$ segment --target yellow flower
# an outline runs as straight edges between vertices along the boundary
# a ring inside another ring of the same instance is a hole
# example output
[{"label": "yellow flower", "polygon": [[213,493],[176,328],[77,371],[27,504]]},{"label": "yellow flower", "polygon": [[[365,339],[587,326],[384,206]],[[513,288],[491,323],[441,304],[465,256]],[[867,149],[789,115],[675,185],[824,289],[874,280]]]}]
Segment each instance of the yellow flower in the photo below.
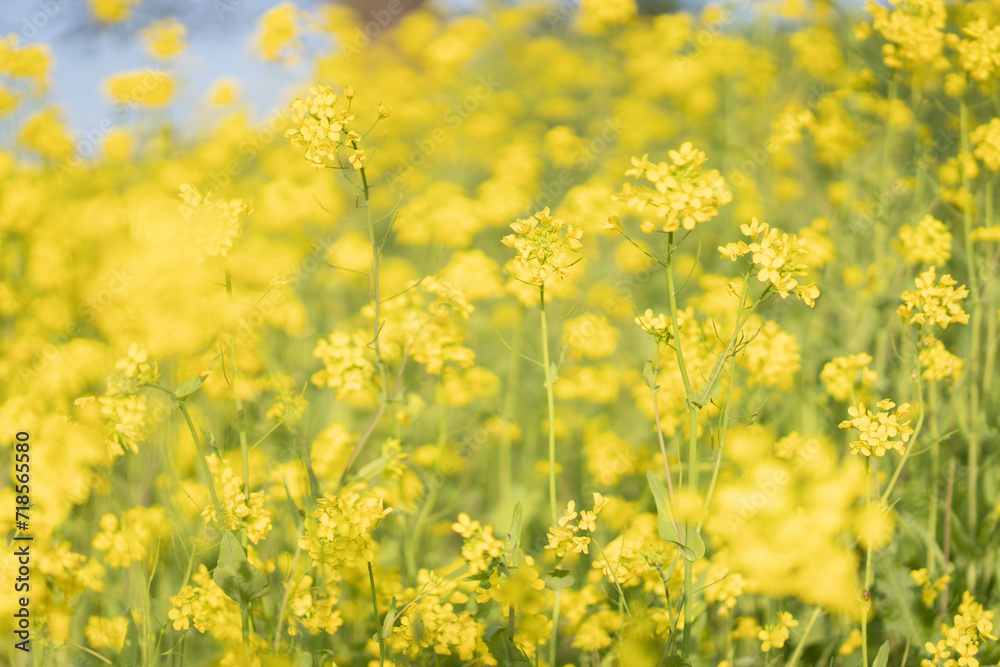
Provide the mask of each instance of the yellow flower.
[{"label": "yellow flower", "polygon": [[333,160],[338,149],[345,144],[340,135],[349,131],[347,125],[354,119],[354,115],[345,108],[338,107],[338,94],[329,86],[322,83],[309,88],[310,96],[306,100],[296,99],[290,104],[293,114],[293,128],[289,129],[286,133],[292,144],[305,152],[306,159],[318,168],[324,166],[326,160]]},{"label": "yellow flower", "polygon": [[36,90],[40,91],[44,88],[53,60],[47,45],[38,44],[19,46],[17,35],[12,33],[5,38],[0,39],[0,72],[15,79],[22,78],[30,78],[35,80]]},{"label": "yellow flower", "polygon": [[854,391],[861,392],[867,390],[878,377],[878,373],[867,367],[874,361],[870,355],[861,352],[861,354],[838,357],[825,364],[819,377],[824,383],[829,394],[839,401],[847,401]]},{"label": "yellow flower", "polygon": [[[702,167],[708,161],[705,153],[696,149],[688,141],[678,149],[669,151],[671,163],[661,162],[654,164],[648,160],[648,155],[632,159],[633,168],[626,171],[625,175],[645,179],[654,187],[633,186],[626,182],[621,193],[613,195],[613,199],[625,202],[629,207],[641,212],[649,208],[659,220],[659,231],[674,232],[681,228],[692,230],[699,224],[714,218],[718,213],[718,207],[728,203],[732,200],[732,196],[718,170],[712,170],[702,173]],[[647,218],[643,223],[642,231],[649,233],[656,230],[657,223]]]},{"label": "yellow flower", "polygon": [[153,107],[162,106],[170,102],[175,90],[175,83],[171,74],[148,70],[129,72],[112,76],[104,83],[110,96],[117,101],[123,103],[144,105]]},{"label": "yellow flower", "polygon": [[890,449],[894,449],[901,454],[905,451],[904,445],[909,439],[913,432],[907,417],[911,406],[907,403],[902,404],[894,413],[895,403],[887,399],[876,404],[880,410],[877,416],[866,409],[863,403],[850,407],[848,411],[851,418],[840,423],[839,427],[843,429],[853,429],[859,432],[858,440],[851,443],[852,453],[881,457]]},{"label": "yellow flower", "polygon": [[336,330],[326,339],[320,339],[314,352],[314,356],[322,360],[324,368],[312,376],[312,381],[316,386],[337,389],[338,400],[363,391],[371,386],[374,380],[375,372],[374,366],[366,357],[367,344],[366,333],[359,331],[352,334]]},{"label": "yellow flower", "polygon": [[897,8],[890,13],[889,9],[869,0],[867,10],[874,16],[873,27],[889,42],[882,47],[886,65],[899,69],[912,69],[931,66],[941,67],[948,65],[941,55],[945,40],[944,33],[947,17],[945,3],[941,0],[890,0],[890,4]]},{"label": "yellow flower", "polygon": [[512,262],[515,267],[527,273],[534,285],[543,286],[550,277],[563,278],[568,276],[568,268],[577,262],[584,247],[580,240],[583,234],[582,230],[566,223],[563,219],[553,217],[548,207],[526,219],[518,219],[510,225],[515,233],[503,237],[502,241],[504,245],[517,251],[517,255]]},{"label": "yellow flower", "polygon": [[978,126],[969,137],[976,147],[973,152],[974,156],[982,162],[991,171],[995,173],[1000,171],[1000,118],[993,118],[989,123]]},{"label": "yellow flower", "polygon": [[299,541],[299,546],[308,553],[314,565],[326,565],[333,573],[342,568],[360,568],[374,559],[374,543],[370,534],[380,521],[391,512],[392,508],[383,508],[383,499],[365,492],[366,484],[360,483],[343,491],[337,496],[326,495],[316,501],[318,507],[306,520],[306,531]]},{"label": "yellow flower", "polygon": [[962,30],[966,37],[957,42],[955,47],[959,54],[959,60],[963,69],[968,72],[973,79],[980,82],[986,82],[1000,70],[1000,26],[993,26],[983,17],[965,26]]},{"label": "yellow flower", "polygon": [[903,257],[907,264],[915,265],[922,264],[942,265],[948,262],[951,256],[952,237],[946,225],[929,214],[919,222],[915,228],[904,224],[900,229],[896,249]]},{"label": "yellow flower", "polygon": [[963,310],[961,301],[968,296],[969,292],[964,285],[956,289],[957,282],[952,279],[950,275],[944,275],[935,284],[936,274],[933,266],[916,278],[915,283],[918,289],[903,292],[902,296],[903,304],[897,310],[900,319],[909,324],[926,324],[945,328],[952,323],[968,323],[969,315]]},{"label": "yellow flower", "polygon": [[266,60],[293,63],[297,58],[294,53],[302,46],[298,36],[299,11],[293,3],[286,2],[272,8],[263,15],[260,21],[261,32],[258,42],[262,57]]},{"label": "yellow flower", "polygon": [[784,299],[792,292],[808,306],[813,307],[820,290],[813,284],[800,286],[796,277],[807,274],[807,267],[799,258],[808,253],[806,239],[783,233],[765,223],[760,223],[757,218],[752,218],[751,224],[741,224],[741,232],[753,241],[749,244],[742,241],[718,247],[720,255],[734,262],[740,257],[751,255],[753,264],[757,271],[757,281],[770,283],[770,287]]},{"label": "yellow flower", "polygon": [[140,0],[89,0],[91,10],[95,18],[99,21],[106,23],[116,23],[128,20],[132,15],[133,9],[140,4]]},{"label": "yellow flower", "polygon": [[196,188],[188,184],[181,184],[178,197],[182,200],[179,208],[183,222],[181,238],[199,251],[198,260],[203,261],[205,257],[226,256],[242,233],[241,221],[255,210],[250,200],[234,199],[227,201],[217,200],[203,194]]},{"label": "yellow flower", "polygon": [[185,38],[187,33],[186,27],[174,18],[168,18],[151,24],[148,28],[143,30],[143,36],[147,50],[154,56],[167,60],[171,59],[186,48]]},{"label": "yellow flower", "polygon": [[128,625],[127,617],[106,618],[98,616],[90,616],[84,631],[89,646],[94,649],[110,648],[115,651],[120,651],[123,647]]}]

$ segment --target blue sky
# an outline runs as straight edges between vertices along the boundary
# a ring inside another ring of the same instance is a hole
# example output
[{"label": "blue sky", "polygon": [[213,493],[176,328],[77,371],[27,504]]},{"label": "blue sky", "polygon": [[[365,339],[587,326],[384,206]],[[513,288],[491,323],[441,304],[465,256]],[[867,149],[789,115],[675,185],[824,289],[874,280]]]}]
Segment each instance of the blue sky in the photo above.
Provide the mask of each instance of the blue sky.
[{"label": "blue sky", "polygon": [[[47,43],[54,54],[55,63],[48,100],[60,105],[72,127],[79,131],[97,128],[102,121],[112,117],[112,103],[103,90],[103,81],[112,74],[155,66],[155,61],[143,51],[139,35],[140,29],[151,22],[169,15],[165,6],[176,7],[178,3],[143,2],[133,18],[124,24],[101,27],[90,17],[86,2],[82,0],[4,0],[0,15],[0,36],[16,33],[24,43]],[[255,117],[260,119],[281,106],[296,88],[296,82],[309,81],[310,74],[308,62],[292,68],[262,62],[254,47],[258,19],[269,8],[279,4],[279,0],[200,0],[185,3],[186,10],[181,19],[188,28],[188,50],[170,66],[179,76],[178,102],[170,106],[176,121],[188,119],[196,114],[213,82],[226,76],[237,79]],[[451,7],[474,6],[477,0],[448,0]],[[320,4],[319,0],[300,0],[296,4],[304,9],[313,9]],[[693,0],[688,5],[702,4]]]}]

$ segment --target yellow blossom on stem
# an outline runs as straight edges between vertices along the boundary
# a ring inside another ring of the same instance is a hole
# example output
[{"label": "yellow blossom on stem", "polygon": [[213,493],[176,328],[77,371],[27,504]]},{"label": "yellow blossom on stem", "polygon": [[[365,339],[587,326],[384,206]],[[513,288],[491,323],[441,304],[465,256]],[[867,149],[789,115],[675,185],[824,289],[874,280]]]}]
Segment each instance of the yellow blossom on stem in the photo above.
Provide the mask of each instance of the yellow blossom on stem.
[{"label": "yellow blossom on stem", "polygon": [[[719,213],[717,208],[732,201],[732,195],[718,170],[701,171],[707,160],[705,153],[696,149],[688,141],[678,149],[669,151],[670,162],[651,163],[647,156],[632,158],[633,169],[627,170],[624,175],[646,179],[653,187],[636,186],[626,183],[621,193],[613,195],[613,199],[625,202],[629,207],[641,212],[651,208],[659,222],[649,219],[643,221],[642,229],[646,234],[655,231],[672,232],[682,228],[692,230],[699,224],[714,218]],[[604,225],[607,229],[620,227],[620,221],[609,219]]]},{"label": "yellow blossom on stem", "polygon": [[853,429],[859,432],[858,440],[851,443],[852,454],[882,457],[889,449],[894,449],[901,454],[905,451],[905,446],[913,432],[907,417],[911,406],[907,403],[902,404],[894,411],[896,404],[887,399],[879,402],[877,406],[880,410],[877,416],[867,409],[863,403],[850,407],[848,411],[851,418],[840,423],[839,427],[843,429]]},{"label": "yellow blossom on stem", "polygon": [[909,290],[902,293],[903,304],[897,310],[900,319],[909,324],[925,324],[939,326],[943,329],[952,323],[966,324],[970,316],[963,310],[961,301],[970,295],[964,285],[956,289],[957,282],[946,274],[936,281],[936,270],[933,266],[915,279],[917,290]]}]

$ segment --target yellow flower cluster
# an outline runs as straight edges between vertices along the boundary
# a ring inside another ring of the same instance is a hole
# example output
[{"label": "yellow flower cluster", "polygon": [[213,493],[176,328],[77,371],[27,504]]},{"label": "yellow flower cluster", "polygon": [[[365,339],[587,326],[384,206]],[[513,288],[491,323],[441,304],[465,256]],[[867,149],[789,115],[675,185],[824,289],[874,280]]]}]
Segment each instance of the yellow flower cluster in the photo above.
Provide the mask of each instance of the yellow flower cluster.
[{"label": "yellow flower cluster", "polygon": [[45,157],[58,160],[66,158],[73,153],[75,145],[72,135],[68,132],[60,117],[59,110],[52,108],[47,108],[35,112],[24,121],[18,138],[21,143]]},{"label": "yellow flower cluster", "polygon": [[769,321],[761,324],[756,316],[747,322],[747,328],[755,328],[755,332],[737,357],[737,362],[748,371],[748,386],[762,386],[786,389],[791,387],[800,368],[801,357],[798,344],[794,336],[782,330],[776,321]]},{"label": "yellow flower cluster", "polygon": [[318,507],[306,520],[306,531],[299,541],[299,546],[309,554],[315,566],[325,565],[335,572],[343,568],[358,568],[374,559],[374,544],[371,533],[380,521],[391,512],[393,508],[383,508],[383,498],[364,493],[367,484],[359,483],[335,496],[327,495],[317,500]]},{"label": "yellow flower cluster", "polygon": [[366,358],[367,340],[364,332],[358,331],[352,334],[341,331],[335,331],[326,339],[321,339],[314,351],[314,356],[322,360],[324,368],[314,373],[311,379],[316,386],[337,389],[337,399],[343,399],[356,395],[371,388],[375,373],[374,365]]},{"label": "yellow flower cluster", "polygon": [[[159,381],[159,372],[156,362],[148,362],[148,353],[133,342],[125,357],[117,361],[115,371],[108,377],[106,395],[96,398],[109,459],[113,461],[124,455],[125,451],[137,452],[139,444],[143,442],[155,423],[156,419],[151,419],[146,398],[138,394],[144,386]],[[76,399],[76,405],[82,405],[95,400],[92,396]]]},{"label": "yellow flower cluster", "polygon": [[189,184],[181,184],[179,196],[181,200],[179,207],[184,223],[181,232],[181,239],[200,251],[198,258],[201,262],[206,257],[225,256],[234,246],[234,241],[240,237],[242,232],[241,225],[242,220],[253,212],[254,208],[250,200],[234,199],[227,202],[211,198]]},{"label": "yellow flower cluster", "polygon": [[150,362],[148,352],[133,342],[128,349],[126,357],[118,360],[115,367],[116,371],[108,379],[107,395],[112,396],[119,394],[136,394],[145,385],[158,382],[160,375],[156,362]]},{"label": "yellow flower cluster", "polygon": [[550,528],[548,535],[549,542],[546,548],[554,551],[558,560],[564,557],[570,549],[575,553],[589,553],[590,535],[596,528],[596,520],[601,511],[609,501],[599,493],[594,492],[594,500],[593,511],[584,510],[576,512],[575,501],[570,500],[565,511],[564,516],[559,518],[558,525]]},{"label": "yellow flower cluster", "polygon": [[[643,314],[635,317],[635,323],[639,325],[642,330],[653,337],[659,343],[668,344],[673,337],[673,326],[670,318],[662,313],[654,316],[652,309],[647,309]],[[681,320],[680,313],[677,320]]]},{"label": "yellow flower cluster", "polygon": [[896,248],[903,257],[906,263],[913,265],[925,264],[942,265],[948,262],[951,256],[952,237],[946,225],[928,214],[919,222],[915,228],[908,225],[901,226]]},{"label": "yellow flower cluster", "polygon": [[929,577],[926,567],[920,569],[911,571],[910,575],[916,585],[921,587],[921,599],[925,605],[931,606],[938,597],[939,592],[946,591],[951,578],[948,574],[940,577],[932,582]]},{"label": "yellow flower cluster", "polygon": [[465,539],[461,552],[463,557],[469,565],[470,574],[476,574],[487,571],[492,567],[493,561],[501,556],[504,543],[494,537],[492,526],[482,526],[479,521],[473,520],[465,513],[460,513],[456,523],[452,524],[452,530],[460,534]]},{"label": "yellow flower cluster", "polygon": [[[354,118],[354,114],[349,111],[350,103],[345,109],[338,106],[339,96],[329,85],[318,84],[309,88],[310,96],[305,101],[297,98],[290,104],[293,115],[292,120],[294,127],[286,131],[286,135],[294,146],[304,151],[306,159],[315,167],[320,168],[326,166],[326,160],[335,160],[338,150],[348,144],[353,144],[361,139],[361,135],[347,127]],[[356,170],[364,166],[365,154],[363,150],[354,149],[348,160]],[[354,95],[353,88],[348,87],[343,96],[350,102]]]},{"label": "yellow flower cluster", "polygon": [[759,631],[757,637],[762,642],[761,649],[764,653],[769,652],[772,648],[777,649],[783,648],[790,635],[789,629],[798,626],[798,621],[794,619],[792,613],[782,611],[778,613],[778,623],[769,625]]},{"label": "yellow flower cluster", "polygon": [[134,8],[140,4],[141,0],[89,0],[91,11],[96,19],[102,22],[109,23],[116,23],[126,21],[132,16]]},{"label": "yellow flower cluster", "polygon": [[877,403],[880,412],[876,415],[866,409],[864,404],[860,403],[857,407],[852,406],[848,410],[851,419],[843,421],[839,424],[839,428],[856,430],[860,433],[857,440],[851,443],[852,454],[881,457],[890,449],[894,449],[901,454],[905,451],[905,444],[913,433],[907,418],[910,408],[908,403],[902,404],[894,411],[896,404],[890,400],[886,399]]},{"label": "yellow flower cluster", "polygon": [[975,146],[973,154],[979,160],[991,171],[995,173],[1000,171],[1000,118],[993,118],[990,122],[979,126],[971,132],[970,138]]},{"label": "yellow flower cluster", "polygon": [[586,30],[592,32],[600,32],[610,27],[628,24],[637,16],[637,6],[635,0],[582,0],[580,7],[580,18],[581,26]]},{"label": "yellow flower cluster", "polygon": [[807,266],[799,259],[809,251],[805,248],[807,241],[780,231],[753,218],[750,225],[745,224],[741,225],[741,232],[753,241],[750,245],[742,241],[718,247],[720,255],[734,262],[739,258],[752,253],[752,261],[757,271],[757,279],[761,282],[769,282],[771,288],[784,299],[792,292],[808,306],[813,307],[820,292],[814,282],[801,287],[795,277],[807,274]]},{"label": "yellow flower cluster", "polygon": [[513,266],[528,277],[535,285],[543,286],[550,277],[564,278],[568,276],[567,268],[577,262],[584,247],[580,240],[583,233],[581,229],[567,224],[563,219],[553,217],[548,207],[525,220],[518,219],[509,226],[516,233],[504,236],[501,243],[517,251],[517,256],[513,260]]},{"label": "yellow flower cluster", "polygon": [[186,630],[193,626],[198,632],[203,633],[217,629],[231,635],[235,631],[235,638],[238,642],[240,625],[238,604],[232,599],[214,582],[213,577],[205,565],[201,563],[197,572],[192,577],[194,585],[184,585],[178,594],[170,597],[171,607],[167,613],[175,630]]},{"label": "yellow flower cluster", "polygon": [[[941,628],[944,638],[935,643],[927,642],[924,649],[931,654],[931,659],[923,659],[920,667],[979,667],[980,663],[975,656],[979,651],[980,644],[987,640],[997,641],[997,637],[993,635],[993,612],[984,610],[982,606],[969,592],[965,591],[957,614],[953,618],[953,625],[942,624]],[[953,651],[958,656],[957,660],[950,657]]]},{"label": "yellow flower cluster", "polygon": [[164,106],[172,100],[177,85],[172,75],[168,73],[144,70],[114,74],[106,80],[105,85],[107,92],[115,101],[125,104],[136,104],[154,107]]},{"label": "yellow flower cluster", "polygon": [[343,623],[341,611],[333,609],[337,605],[339,590],[336,585],[321,586],[316,584],[312,576],[306,574],[295,586],[289,594],[287,608],[297,622],[288,624],[288,635],[293,636],[299,635],[299,623],[311,634],[316,635],[323,632],[333,635]]},{"label": "yellow flower cluster", "polygon": [[429,587],[432,592],[420,594],[409,588],[399,601],[407,604],[405,611],[394,628],[390,642],[395,653],[408,656],[413,662],[418,659],[422,648],[430,648],[439,656],[456,655],[464,662],[474,661],[478,649],[486,647],[480,640],[481,628],[468,610],[456,611],[455,607],[468,601],[469,597],[452,582],[442,582],[424,569],[417,574],[423,590]]},{"label": "yellow flower cluster", "polygon": [[546,604],[543,592],[545,585],[537,570],[532,564],[525,563],[512,570],[511,574],[500,573],[499,568],[493,571],[488,581],[489,586],[482,584],[477,589],[479,604],[495,601],[501,605],[504,615],[509,615],[512,605],[518,614],[531,616],[538,615]]},{"label": "yellow flower cluster", "polygon": [[731,564],[730,560],[725,552],[719,552],[713,556],[712,563],[707,572],[707,581],[714,582],[705,589],[706,602],[710,604],[715,603],[721,603],[717,612],[719,616],[726,617],[730,615],[738,600],[746,591],[747,581]]},{"label": "yellow flower cluster", "polygon": [[294,52],[300,47],[301,43],[298,37],[299,31],[298,24],[300,16],[300,12],[293,2],[284,2],[268,10],[262,17],[260,21],[261,32],[258,44],[264,59],[271,61],[280,61],[291,65],[296,59]]},{"label": "yellow flower cluster", "polygon": [[120,651],[124,644],[129,622],[126,617],[106,618],[98,616],[90,616],[84,632],[90,647],[96,650],[104,648],[109,648],[115,651]]},{"label": "yellow flower cluster", "polygon": [[976,81],[985,82],[1000,72],[1000,26],[991,26],[985,18],[981,18],[965,26],[962,30],[966,37],[960,40],[953,39],[948,41],[953,43],[959,55],[959,61],[963,69]]},{"label": "yellow flower cluster", "polygon": [[0,72],[15,79],[20,78],[30,78],[35,79],[37,88],[43,88],[52,64],[52,59],[47,46],[40,44],[19,45],[18,36],[12,33],[5,38],[0,38]]},{"label": "yellow flower cluster", "polygon": [[140,507],[127,510],[122,516],[121,520],[114,514],[105,514],[100,521],[100,531],[92,542],[94,548],[105,553],[104,559],[110,568],[128,567],[132,562],[140,562],[145,559],[151,547],[155,547],[155,541],[164,535],[167,526],[165,509],[161,507]]},{"label": "yellow flower cluster", "polygon": [[692,230],[699,224],[714,218],[719,213],[717,208],[732,201],[732,195],[718,170],[711,170],[703,173],[702,168],[707,161],[705,153],[696,149],[687,141],[679,149],[669,151],[670,162],[651,163],[646,155],[632,158],[633,168],[626,171],[624,175],[646,179],[653,187],[637,186],[626,183],[621,192],[613,195],[613,199],[625,202],[629,207],[641,212],[650,207],[661,221],[657,223],[650,219],[644,220],[641,227],[644,234],[656,231],[673,232],[681,228]]},{"label": "yellow flower cluster", "polygon": [[923,345],[919,353],[919,360],[923,368],[922,378],[926,380],[940,380],[947,377],[957,381],[962,377],[964,361],[946,350],[943,342],[932,337],[928,337],[923,341]]},{"label": "yellow flower cluster", "polygon": [[970,294],[964,285],[956,289],[957,282],[946,274],[936,281],[936,270],[933,266],[916,278],[915,283],[917,290],[909,290],[902,293],[903,304],[897,310],[900,319],[909,324],[926,324],[945,328],[952,323],[968,323],[969,315],[963,310],[961,302]]},{"label": "yellow flower cluster", "polygon": [[577,358],[601,359],[610,356],[615,352],[619,336],[618,330],[608,322],[607,317],[595,314],[587,314],[567,321],[563,329],[562,340],[572,357]]},{"label": "yellow flower cluster", "polygon": [[914,69],[926,67],[942,68],[947,67],[947,61],[941,56],[945,41],[944,30],[947,19],[946,5],[942,0],[890,0],[891,5],[896,8],[892,11],[874,2],[868,2],[867,9],[874,17],[873,26],[889,43],[883,46],[884,64],[899,69]]},{"label": "yellow flower cluster", "polygon": [[[246,528],[248,539],[256,544],[268,534],[272,528],[272,524],[269,512],[264,506],[268,496],[262,491],[251,492],[247,500],[244,491],[244,481],[214,453],[206,458],[209,468],[213,475],[215,488],[221,490],[220,501],[223,507],[225,528],[235,532]],[[202,512],[202,517],[207,524],[217,520],[215,505],[210,502]]]},{"label": "yellow flower cluster", "polygon": [[187,34],[187,28],[174,18],[168,18],[152,24],[142,31],[143,37],[148,51],[154,56],[168,60],[182,52],[186,47],[185,38]]},{"label": "yellow flower cluster", "polygon": [[877,372],[868,368],[873,360],[869,354],[861,354],[838,357],[825,364],[820,374],[820,379],[824,382],[827,392],[838,401],[848,401],[855,392],[865,392],[878,377]]}]

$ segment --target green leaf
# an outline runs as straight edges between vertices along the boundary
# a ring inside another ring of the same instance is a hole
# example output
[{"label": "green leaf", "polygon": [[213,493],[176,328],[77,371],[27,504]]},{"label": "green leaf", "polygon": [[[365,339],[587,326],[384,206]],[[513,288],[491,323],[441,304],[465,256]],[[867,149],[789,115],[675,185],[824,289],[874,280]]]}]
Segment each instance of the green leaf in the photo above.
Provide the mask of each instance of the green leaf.
[{"label": "green leaf", "polygon": [[872,667],[887,667],[889,658],[889,643],[887,640],[880,648],[872,664]]},{"label": "green leaf", "polygon": [[653,494],[657,508],[658,520],[658,530],[661,538],[667,541],[680,544],[680,538],[678,534],[676,524],[672,515],[666,489],[656,476],[651,471],[647,471],[647,479]]},{"label": "green leaf", "polygon": [[395,620],[397,605],[397,601],[394,595],[391,600],[390,608],[385,616],[381,631],[381,635],[382,639],[386,640],[390,638],[392,628],[394,624]]},{"label": "green leaf", "polygon": [[681,656],[676,654],[666,658],[664,665],[667,667],[691,667],[691,665],[684,660]]},{"label": "green leaf", "polygon": [[703,538],[699,532],[695,532],[692,541],[691,547],[694,557],[693,561],[697,561],[704,557],[706,548]]},{"label": "green leaf", "polygon": [[243,605],[265,595],[268,589],[267,577],[252,565],[248,560],[245,552],[237,537],[230,531],[226,531],[223,537],[218,564],[213,575],[214,582],[231,598]]},{"label": "green leaf", "polygon": [[530,663],[525,655],[513,642],[509,636],[506,627],[500,626],[490,626],[485,630],[484,635],[485,642],[493,657],[504,667],[530,667]]},{"label": "green leaf", "polygon": [[390,457],[380,457],[365,465],[357,474],[358,478],[367,481],[382,473],[389,463]]},{"label": "green leaf", "polygon": [[515,506],[511,523],[504,549],[504,559],[509,567],[513,567],[517,565],[515,561],[518,555],[519,549],[521,529],[521,525],[523,510],[522,504],[519,500]]},{"label": "green leaf", "polygon": [[644,364],[642,374],[649,388],[654,392],[658,389],[658,385],[656,383],[656,375],[653,369],[653,365],[651,361],[646,361]]},{"label": "green leaf", "polygon": [[308,652],[300,651],[297,655],[295,660],[294,667],[313,667],[314,663],[312,654]]},{"label": "green leaf", "polygon": [[141,660],[139,637],[138,629],[131,610],[126,613],[128,621],[127,631],[124,643],[119,655],[117,663],[118,667],[129,667],[140,664]]},{"label": "green leaf", "polygon": [[552,590],[559,590],[573,586],[575,583],[575,578],[571,575],[569,570],[565,569],[554,569],[546,574],[544,578],[546,586]]},{"label": "green leaf", "polygon": [[178,401],[184,401],[198,390],[206,380],[208,376],[207,375],[192,378],[184,382],[173,391]]}]

